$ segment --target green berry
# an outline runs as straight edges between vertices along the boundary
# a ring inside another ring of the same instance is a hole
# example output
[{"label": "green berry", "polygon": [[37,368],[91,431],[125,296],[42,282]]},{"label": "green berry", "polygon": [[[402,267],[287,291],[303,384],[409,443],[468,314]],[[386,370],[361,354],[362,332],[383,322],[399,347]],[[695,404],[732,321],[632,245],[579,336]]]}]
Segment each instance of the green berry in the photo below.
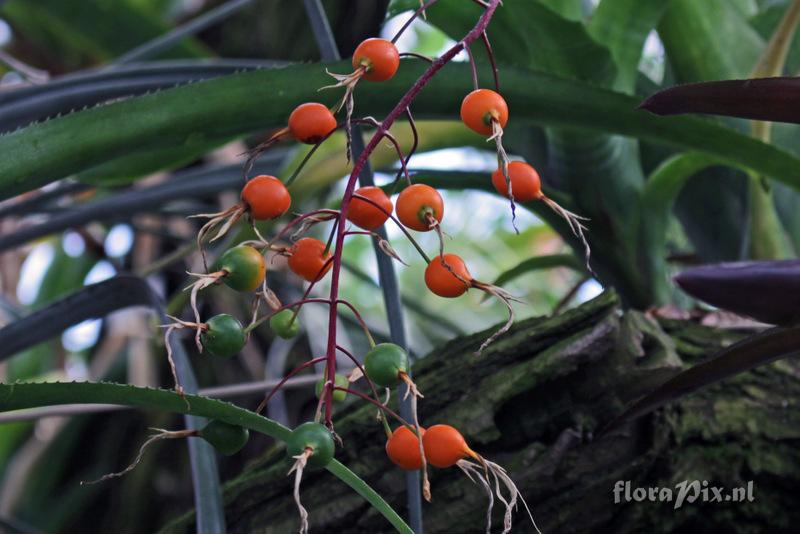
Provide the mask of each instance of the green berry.
[{"label": "green berry", "polygon": [[266,272],[266,262],[261,252],[249,245],[239,245],[228,250],[220,257],[216,265],[216,270],[225,271],[226,275],[221,280],[234,290],[247,292],[256,290],[263,283]]},{"label": "green berry", "polygon": [[201,333],[201,342],[204,349],[214,356],[222,358],[229,358],[239,353],[246,343],[246,335],[240,322],[233,316],[226,314],[220,314],[211,318],[205,323],[207,328]]},{"label": "green berry", "polygon": [[308,459],[307,467],[312,468],[320,468],[325,466],[332,460],[335,450],[333,438],[329,430],[322,424],[311,422],[306,422],[294,429],[286,442],[287,446],[287,456],[290,458],[300,455],[308,448],[312,449],[313,453]]},{"label": "green berry", "polygon": [[240,451],[245,445],[249,438],[249,430],[243,427],[235,425],[231,425],[220,421],[214,420],[199,431],[199,435],[213,446],[221,453],[225,455],[232,455]]},{"label": "green berry", "polygon": [[382,387],[392,387],[398,385],[400,381],[399,373],[403,372],[407,373],[409,368],[408,361],[408,356],[405,350],[401,347],[395,344],[389,343],[382,343],[377,345],[368,352],[365,358],[364,365],[366,373],[369,379],[376,384]]},{"label": "green berry", "polygon": [[[349,382],[346,376],[336,373],[334,382],[337,387],[349,388]],[[339,403],[345,400],[347,396],[347,392],[339,390],[334,390],[332,397],[334,402]],[[315,390],[318,399],[321,395],[326,378],[322,378],[316,383]],[[324,376],[327,377],[327,371]]]},{"label": "green berry", "polygon": [[287,339],[295,337],[299,332],[300,327],[298,318],[294,316],[293,310],[285,309],[274,314],[269,321],[270,327],[275,334],[282,338]]}]

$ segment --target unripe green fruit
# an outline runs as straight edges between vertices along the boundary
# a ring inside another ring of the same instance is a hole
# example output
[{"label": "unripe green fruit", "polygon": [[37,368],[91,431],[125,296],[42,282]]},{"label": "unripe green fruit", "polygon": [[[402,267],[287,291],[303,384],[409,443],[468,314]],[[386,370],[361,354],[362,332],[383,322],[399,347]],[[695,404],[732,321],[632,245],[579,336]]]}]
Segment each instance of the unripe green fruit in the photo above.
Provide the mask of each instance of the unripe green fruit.
[{"label": "unripe green fruit", "polygon": [[270,318],[269,323],[270,327],[275,334],[282,338],[287,339],[295,337],[299,332],[300,327],[298,318],[294,316],[293,310],[286,309],[276,313]]},{"label": "unripe green fruit", "polygon": [[215,266],[216,270],[228,273],[222,279],[223,283],[238,291],[254,291],[261,285],[264,280],[266,272],[266,262],[261,252],[249,245],[239,245],[228,250],[221,256]]},{"label": "unripe green fruit", "polygon": [[249,438],[249,430],[243,427],[235,425],[231,425],[217,420],[213,420],[207,425],[199,431],[199,435],[213,446],[221,453],[225,455],[232,455],[240,451],[245,445]]},{"label": "unripe green fruit", "polygon": [[[346,376],[336,373],[334,381],[336,387],[349,388],[349,382]],[[345,400],[347,396],[347,391],[335,390],[333,392],[332,398],[335,403],[339,403]],[[320,398],[324,385],[326,381],[327,373],[326,373],[324,378],[320,379],[316,384],[315,391],[317,398]]]},{"label": "unripe green fruit", "polygon": [[246,343],[246,335],[240,322],[233,316],[226,314],[219,314],[206,321],[207,329],[201,332],[201,342],[204,349],[214,356],[222,358],[229,358],[239,353]]},{"label": "unripe green fruit", "polygon": [[287,456],[290,458],[303,454],[306,448],[312,449],[313,453],[308,459],[307,467],[312,468],[320,468],[324,467],[332,460],[335,450],[333,438],[329,430],[322,424],[311,422],[307,422],[300,425],[293,430],[286,443],[287,447]]},{"label": "unripe green fruit", "polygon": [[382,343],[377,345],[368,352],[365,358],[364,365],[367,376],[374,383],[382,387],[393,387],[399,384],[401,379],[398,375],[402,372],[407,373],[409,368],[408,361],[408,356],[405,350],[401,347],[395,344],[389,343]]}]

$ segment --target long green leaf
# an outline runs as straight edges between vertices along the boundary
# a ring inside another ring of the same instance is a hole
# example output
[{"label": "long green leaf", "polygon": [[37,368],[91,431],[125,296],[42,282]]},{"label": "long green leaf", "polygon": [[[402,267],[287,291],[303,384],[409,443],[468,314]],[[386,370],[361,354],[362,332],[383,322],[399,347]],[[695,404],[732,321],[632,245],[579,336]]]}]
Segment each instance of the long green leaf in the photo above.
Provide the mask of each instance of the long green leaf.
[{"label": "long green leaf", "polygon": [[648,271],[648,279],[663,282],[656,286],[657,295],[656,302],[667,302],[666,287],[666,269],[665,260],[668,226],[673,207],[680,192],[692,176],[707,168],[719,163],[715,158],[704,154],[690,152],[677,155],[665,160],[651,174],[642,193],[640,203],[641,217],[644,222],[639,227],[640,264]]},{"label": "long green leaf", "polygon": [[605,44],[612,53],[617,69],[617,76],[613,87],[622,92],[631,93],[635,87],[639,63],[646,38],[658,23],[668,4],[662,0],[603,0],[598,6],[587,27],[589,33],[599,42]]},{"label": "long green leaf", "polygon": [[[140,150],[178,145],[190,138],[235,136],[269,126],[284,123],[290,110],[304,101],[321,99],[333,101],[335,96],[318,93],[316,88],[329,83],[320,65],[299,65],[276,70],[244,73],[182,87],[95,108],[32,126],[0,138],[0,153],[15,154],[13,158],[0,158],[0,200],[127,154],[133,146]],[[507,68],[503,74],[504,94],[514,113],[511,120],[525,120],[553,126],[577,127],[638,137],[684,149],[703,151],[719,157],[729,164],[746,166],[800,189],[800,158],[708,121],[689,117],[660,118],[634,110],[639,101],[634,98],[570,80],[526,70]],[[453,118],[458,116],[460,99],[451,97],[470,91],[468,65],[449,65],[441,76],[437,76],[415,102],[415,111],[422,117]],[[398,100],[425,66],[404,61],[401,70],[390,82],[359,87],[356,106],[359,114],[379,114]],[[329,66],[333,70],[345,72],[349,67],[345,63]]]},{"label": "long green leaf", "polygon": [[[497,10],[487,30],[495,54],[500,64],[539,69],[546,72],[572,78],[595,82],[601,85],[610,85],[616,75],[616,68],[610,51],[591,37],[582,23],[565,18],[558,11],[537,0],[516,0],[505,4]],[[473,3],[459,0],[441,0],[427,11],[428,20],[453,38],[463,35],[473,24],[482,9]],[[401,8],[413,7],[414,0],[405,0],[390,8],[390,14]],[[475,55],[480,58],[485,55],[479,46],[473,46]],[[500,82],[505,88],[505,73]]]},{"label": "long green leaf", "polygon": [[[282,441],[289,437],[290,430],[276,422],[250,411],[226,402],[196,395],[185,395],[190,408],[179,395],[170,391],[107,383],[30,383],[0,384],[0,412],[53,405],[94,403],[130,406],[150,410],[193,415],[244,427]],[[411,534],[410,528],[376,492],[340,462],[334,460],[326,467],[329,471],[356,491],[378,511],[400,532]]]},{"label": "long green leaf", "polygon": [[[124,0],[107,1],[97,0],[82,0],[78,2],[66,2],[62,0],[8,0],[0,9],[3,15],[15,25],[15,29],[39,47],[42,53],[48,53],[52,50],[60,50],[59,59],[77,60],[76,56],[85,56],[84,59],[105,60],[127,51],[143,42],[165,33],[169,28],[158,15]],[[209,51],[195,39],[189,39],[176,46],[174,50],[164,55],[171,57],[204,56]]]},{"label": "long green leaf", "polygon": [[506,270],[497,277],[493,284],[500,286],[525,274],[538,270],[549,269],[559,267],[566,267],[582,273],[585,269],[583,263],[572,254],[554,254],[528,258],[510,269]]}]

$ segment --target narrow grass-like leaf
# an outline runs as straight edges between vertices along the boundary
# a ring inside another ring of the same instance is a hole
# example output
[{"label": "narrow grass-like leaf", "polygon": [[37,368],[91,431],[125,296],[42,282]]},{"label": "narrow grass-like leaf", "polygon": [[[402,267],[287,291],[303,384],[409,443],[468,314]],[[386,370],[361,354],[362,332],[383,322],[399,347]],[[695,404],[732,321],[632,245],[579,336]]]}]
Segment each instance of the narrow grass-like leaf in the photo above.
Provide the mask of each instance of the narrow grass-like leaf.
[{"label": "narrow grass-like leaf", "polygon": [[218,77],[244,71],[285,66],[287,62],[262,60],[204,60],[162,61],[121,66],[111,70],[91,70],[56,78],[44,84],[33,85],[10,91],[0,92],[0,132],[8,132],[37,121],[41,121],[114,99],[142,94],[202,80]]},{"label": "narrow grass-like leaf", "polygon": [[637,418],[703,387],[728,378],[765,364],[800,353],[800,326],[790,328],[775,328],[738,342],[725,349],[708,361],[695,366],[679,374],[666,382],[650,394],[634,403],[607,425],[603,432],[611,431],[626,422]]},{"label": "narrow grass-like leaf", "polygon": [[[179,395],[170,391],[107,383],[17,383],[13,384],[0,384],[0,411],[7,411],[63,404],[115,404],[157,411],[186,414],[241,426],[282,441],[288,438],[290,429],[255,413],[226,402],[196,395],[186,395],[187,404]],[[325,468],[361,495],[401,533],[410,534],[411,530],[405,523],[377,493],[340,462],[334,460]]]},{"label": "narrow grass-like leaf", "polygon": [[229,0],[229,1],[208,11],[189,21],[127,52],[115,60],[116,64],[129,63],[152,57],[170,49],[184,39],[228,18],[253,2],[253,0]]},{"label": "narrow grass-like leaf", "polygon": [[0,329],[0,362],[25,349],[61,333],[64,329],[88,319],[102,317],[115,310],[131,306],[143,305],[152,306],[154,302],[152,292],[146,281],[140,278],[122,275],[108,280],[87,286],[82,289]]},{"label": "narrow grass-like leaf", "polygon": [[501,286],[508,282],[525,274],[539,270],[549,269],[559,267],[566,267],[579,272],[585,272],[585,265],[575,256],[571,254],[553,254],[529,258],[500,274],[494,282],[494,285]]},{"label": "narrow grass-like leaf", "polygon": [[[0,251],[15,247],[35,239],[71,228],[82,226],[90,222],[110,222],[126,220],[134,215],[142,213],[155,213],[169,203],[213,196],[225,190],[232,190],[240,188],[242,183],[241,165],[232,165],[224,167],[193,169],[178,173],[169,181],[150,187],[139,189],[126,189],[96,201],[77,205],[73,208],[53,215],[41,223],[23,228],[15,232],[0,236]],[[282,150],[265,155],[254,167],[256,172],[274,172],[285,155]]]},{"label": "narrow grass-like leaf", "polygon": [[[0,198],[6,198],[124,155],[134,146],[141,150],[182,144],[191,136],[202,137],[212,132],[217,137],[234,136],[285,123],[287,111],[307,100],[320,98],[317,88],[326,84],[324,70],[318,65],[297,65],[281,69],[243,73],[189,85],[96,108],[28,127],[18,132],[0,137],[0,152],[16,156],[0,159]],[[503,72],[503,92],[517,119],[553,126],[577,127],[632,136],[685,149],[694,149],[718,156],[730,164],[746,166],[800,189],[800,158],[709,121],[689,117],[659,118],[635,110],[638,99],[589,85],[527,70],[508,68]],[[422,117],[456,118],[460,101],[449,96],[470,91],[469,65],[454,64],[446,66],[444,75],[436,77],[415,101],[415,111]],[[359,89],[359,114],[377,114],[397,100],[425,66],[415,62],[404,62],[397,75],[377,88],[372,84]],[[338,64],[328,68],[346,70],[348,65]]]}]

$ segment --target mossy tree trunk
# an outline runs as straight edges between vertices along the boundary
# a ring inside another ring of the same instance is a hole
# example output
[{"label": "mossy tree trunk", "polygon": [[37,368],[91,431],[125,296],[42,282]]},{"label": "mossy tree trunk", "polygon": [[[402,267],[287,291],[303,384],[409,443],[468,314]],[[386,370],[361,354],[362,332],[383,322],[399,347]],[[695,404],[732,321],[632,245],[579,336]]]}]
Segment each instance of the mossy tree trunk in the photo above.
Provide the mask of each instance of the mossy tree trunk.
[{"label": "mossy tree trunk", "polygon": [[[789,531],[800,522],[796,498],[800,483],[800,418],[795,407],[800,394],[797,361],[785,360],[701,391],[676,404],[600,438],[593,435],[628,403],[681,369],[695,363],[741,335],[676,321],[654,322],[637,312],[621,312],[616,295],[608,293],[560,316],[522,321],[480,356],[473,355],[484,334],[457,339],[416,363],[415,380],[426,397],[419,405],[422,424],[446,422],[460,428],[475,451],[505,467],[521,489],[543,532],[670,532],[676,530]],[[289,463],[278,449],[225,487],[226,513],[230,532],[292,532],[298,523],[287,472]],[[385,440],[372,408],[356,403],[338,413],[336,430],[346,442],[336,455],[403,514],[404,508],[403,475],[387,460],[383,448]],[[325,471],[307,473],[302,484],[302,499],[310,514],[312,532],[374,533],[390,531],[390,526],[355,493]],[[486,498],[481,488],[471,483],[457,468],[432,471],[433,503],[424,505],[426,533],[483,532]],[[686,503],[674,510],[674,502],[614,502],[614,483],[629,480],[632,487],[672,487],[684,480],[696,480],[731,489],[753,481],[754,501],[743,503]],[[172,533],[193,531],[191,513],[165,528]],[[521,512],[516,513],[514,533],[533,530]],[[496,508],[494,526],[499,533],[502,520]]]}]

